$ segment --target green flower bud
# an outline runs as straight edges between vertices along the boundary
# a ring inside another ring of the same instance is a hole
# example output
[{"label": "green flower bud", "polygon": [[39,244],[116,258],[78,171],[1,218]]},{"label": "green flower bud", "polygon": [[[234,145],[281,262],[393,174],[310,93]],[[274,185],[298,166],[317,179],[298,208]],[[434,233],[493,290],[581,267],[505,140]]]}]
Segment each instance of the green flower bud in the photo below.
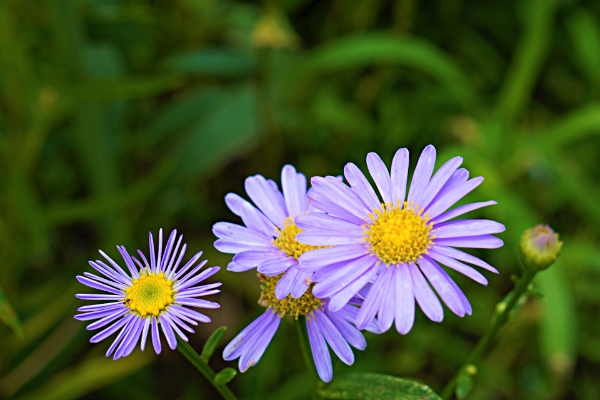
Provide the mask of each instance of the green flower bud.
[{"label": "green flower bud", "polygon": [[525,267],[536,271],[540,271],[551,265],[557,258],[560,252],[563,243],[559,239],[559,235],[553,231],[549,225],[540,224],[533,228],[526,230],[521,237],[520,246],[520,251],[521,259]]}]

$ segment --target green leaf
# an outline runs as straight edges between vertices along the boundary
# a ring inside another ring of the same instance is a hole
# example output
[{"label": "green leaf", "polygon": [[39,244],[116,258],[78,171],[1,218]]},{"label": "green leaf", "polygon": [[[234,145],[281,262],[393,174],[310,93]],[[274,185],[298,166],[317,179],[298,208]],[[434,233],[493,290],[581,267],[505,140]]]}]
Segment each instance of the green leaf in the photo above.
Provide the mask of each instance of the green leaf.
[{"label": "green leaf", "polygon": [[232,380],[236,375],[237,373],[235,369],[229,367],[222,370],[218,373],[216,375],[214,379],[214,383],[218,385],[221,385],[226,384]]},{"label": "green leaf", "polygon": [[[475,92],[470,80],[448,55],[433,44],[425,40],[416,38],[402,38],[379,34],[363,34],[344,38],[330,43],[317,49],[313,55],[303,64],[299,66],[298,71],[310,80],[321,74],[335,72],[342,69],[368,67],[367,66],[392,64],[416,69],[434,78],[449,89],[463,105],[471,105],[475,97]],[[302,80],[294,77],[302,86],[307,83]]]},{"label": "green leaf", "polygon": [[338,377],[330,384],[324,388],[318,390],[320,395],[327,399],[351,399],[380,400],[442,400],[433,390],[423,383],[413,380],[375,373],[352,373]]},{"label": "green leaf", "polygon": [[179,178],[183,178],[191,176],[197,177],[224,162],[227,158],[243,149],[247,149],[249,144],[258,136],[258,129],[256,95],[252,87],[245,86],[230,93],[206,120],[202,120],[188,129],[176,152],[176,158],[179,162],[178,169],[176,173]]},{"label": "green leaf", "polygon": [[173,90],[181,86],[184,82],[181,77],[173,74],[167,74],[158,76],[142,77],[104,78],[89,78],[68,88],[77,98],[98,102],[110,102],[118,100],[122,100],[144,98],[158,95],[165,92]]},{"label": "green leaf", "polygon": [[227,328],[224,325],[213,332],[205,344],[202,350],[200,357],[203,361],[208,362],[211,356],[213,355],[224,336]]},{"label": "green leaf", "polygon": [[256,61],[251,54],[229,49],[216,48],[212,49],[186,52],[175,56],[166,61],[164,65],[165,69],[178,72],[192,74],[229,76],[236,76],[252,73],[256,67]]},{"label": "green leaf", "polygon": [[23,338],[23,330],[21,322],[17,314],[14,309],[8,301],[5,296],[1,288],[0,289],[0,318],[4,323],[10,327],[19,338]]},{"label": "green leaf", "polygon": [[474,380],[473,375],[469,373],[466,369],[463,369],[458,376],[456,382],[455,392],[456,396],[459,400],[466,398],[471,391],[474,384]]},{"label": "green leaf", "polygon": [[585,9],[579,9],[572,14],[567,20],[567,27],[576,55],[575,60],[579,65],[583,72],[591,82],[598,84],[600,79],[598,72],[600,69],[600,27],[594,15]]}]

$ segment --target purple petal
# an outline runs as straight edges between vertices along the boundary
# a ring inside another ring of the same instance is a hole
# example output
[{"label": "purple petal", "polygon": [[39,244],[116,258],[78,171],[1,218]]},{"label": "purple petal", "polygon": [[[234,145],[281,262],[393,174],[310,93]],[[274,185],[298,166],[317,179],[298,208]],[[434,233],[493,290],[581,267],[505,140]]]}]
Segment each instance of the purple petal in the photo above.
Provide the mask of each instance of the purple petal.
[{"label": "purple petal", "polygon": [[333,235],[339,235],[345,233],[350,236],[362,237],[363,233],[362,227],[353,223],[338,217],[322,213],[310,213],[297,216],[294,221],[297,227],[304,231],[308,231],[314,233],[313,231],[317,231],[320,233],[325,233]]},{"label": "purple petal", "polygon": [[306,321],[308,334],[312,352],[318,374],[321,380],[325,382],[331,381],[333,372],[330,354],[324,337],[317,323],[314,318],[307,318]]},{"label": "purple petal", "polygon": [[272,249],[260,251],[256,250],[246,251],[236,254],[233,258],[233,261],[237,264],[243,267],[248,267],[253,268],[258,266],[262,262],[267,260],[274,259],[282,258],[287,256],[285,252],[278,250],[274,247]]},{"label": "purple petal", "polygon": [[467,182],[469,177],[469,171],[464,168],[460,168],[454,172],[450,178],[430,203],[430,204],[434,203],[441,198],[451,191]]},{"label": "purple petal", "polygon": [[310,278],[313,272],[304,270],[300,270],[296,276],[292,285],[291,293],[293,298],[299,298],[305,293],[309,286],[307,282]]},{"label": "purple petal", "polygon": [[420,198],[422,193],[428,184],[434,169],[436,156],[436,149],[432,145],[428,145],[421,154],[417,163],[412,179],[407,200],[409,204],[414,202],[415,205],[419,205],[418,201]]},{"label": "purple petal", "polygon": [[289,268],[285,274],[281,277],[276,286],[275,291],[275,295],[278,300],[282,300],[288,296],[291,292],[293,283],[299,271],[296,265],[295,267]]},{"label": "purple petal", "polygon": [[120,274],[124,279],[125,277],[125,283],[129,284],[131,283],[131,279],[117,263],[116,263],[107,255],[101,250],[99,250],[99,253],[114,267],[118,274]]},{"label": "purple petal", "polygon": [[344,169],[344,173],[345,177],[355,192],[369,209],[374,210],[381,207],[380,201],[368,180],[356,165],[352,163],[347,163]]},{"label": "purple petal", "polygon": [[476,236],[499,233],[503,232],[505,229],[504,225],[491,220],[477,219],[465,220],[451,221],[438,224],[434,226],[434,234],[436,238],[450,238],[455,237]]},{"label": "purple petal", "polygon": [[103,340],[114,333],[117,330],[130,321],[134,316],[134,314],[129,314],[124,317],[109,327],[95,335],[90,339],[90,343],[97,343]]},{"label": "purple petal", "polygon": [[397,331],[401,334],[406,334],[411,330],[414,323],[415,311],[415,302],[413,290],[413,282],[411,276],[410,270],[408,265],[403,263],[399,265],[395,275],[396,304],[395,313],[395,324]]},{"label": "purple petal", "polygon": [[310,231],[312,232],[302,232],[296,235],[296,240],[300,243],[308,245],[319,246],[351,245],[353,245],[362,243],[363,234],[359,235],[354,233],[346,233],[336,232],[334,237],[331,232]]},{"label": "purple petal", "polygon": [[79,312],[84,312],[95,311],[114,308],[119,308],[123,307],[123,305],[122,301],[116,301],[118,302],[113,302],[98,304],[89,305],[80,307],[76,310]]},{"label": "purple petal", "polygon": [[385,280],[385,284],[382,290],[383,295],[379,303],[379,307],[377,314],[380,328],[382,332],[387,332],[394,322],[396,302],[396,280],[395,276],[398,272],[396,266],[391,266],[385,271],[380,274],[378,280],[382,278]]},{"label": "purple petal", "polygon": [[456,249],[448,247],[437,245],[433,245],[429,251],[432,252],[466,262],[483,268],[494,273],[499,274],[498,270],[484,261],[478,258],[466,253]]},{"label": "purple petal", "polygon": [[179,271],[173,271],[168,275],[168,279],[175,281],[186,272],[189,268],[193,266],[203,253],[204,252],[199,252],[193,256]]},{"label": "purple petal", "polygon": [[332,273],[326,276],[315,285],[312,293],[319,298],[329,297],[333,294],[345,288],[356,279],[367,272],[375,263],[378,259],[368,255],[362,257],[351,261],[344,265],[340,268],[332,269]]},{"label": "purple petal", "polygon": [[360,350],[364,350],[367,344],[365,339],[362,333],[349,322],[339,315],[339,313],[331,313],[325,310],[325,312],[338,331],[339,331],[347,342],[352,346]]},{"label": "purple petal", "polygon": [[244,272],[252,269],[256,267],[244,266],[242,266],[232,261],[228,264],[227,269],[228,271],[237,272]]},{"label": "purple petal", "polygon": [[87,300],[112,300],[119,299],[123,300],[124,299],[124,295],[123,294],[117,295],[111,295],[91,294],[76,294],[76,297],[80,299]]},{"label": "purple petal", "polygon": [[152,341],[156,354],[160,354],[161,352],[161,341],[159,332],[158,328],[158,324],[156,318],[152,318]]},{"label": "purple petal", "polygon": [[490,205],[494,205],[498,203],[495,201],[488,201],[482,202],[474,203],[463,205],[451,210],[444,213],[432,219],[433,225],[444,222],[471,211],[477,209]]},{"label": "purple petal", "polygon": [[86,272],[84,272],[84,275],[89,278],[106,284],[114,288],[123,290],[127,286],[117,281],[105,279],[96,275]]},{"label": "purple petal", "polygon": [[298,264],[298,262],[294,257],[285,257],[277,258],[264,261],[259,264],[257,268],[258,272],[262,273],[270,277],[278,275],[283,273],[287,271],[292,267]]},{"label": "purple petal", "polygon": [[74,316],[74,318],[81,321],[85,321],[103,318],[110,315],[121,315],[128,311],[129,309],[121,304],[122,307],[116,308],[110,308],[97,311],[80,314]]},{"label": "purple petal", "polygon": [[123,296],[123,292],[112,287],[95,281],[91,279],[84,277],[80,276],[76,276],[77,280],[81,283],[89,287],[104,291],[122,296]]},{"label": "purple petal", "polygon": [[458,187],[450,191],[446,194],[431,202],[426,211],[429,215],[430,218],[435,218],[457,202],[473,190],[483,182],[484,177],[478,177],[470,180]]},{"label": "purple petal", "polygon": [[128,336],[127,337],[128,334],[131,330],[134,325],[136,318],[130,318],[127,323],[124,327],[119,333],[109,348],[106,354],[106,357],[110,356],[118,345],[123,343],[123,342],[127,340]]},{"label": "purple petal", "polygon": [[313,177],[311,180],[312,185],[317,193],[320,193],[328,198],[330,202],[334,202],[357,218],[363,220],[371,211],[365,205],[357,194],[340,180],[332,176],[325,177]]},{"label": "purple petal", "polygon": [[256,245],[241,243],[229,240],[219,239],[214,242],[214,247],[219,251],[223,253],[234,254],[245,251],[254,250],[260,250],[258,251],[266,250],[273,247],[272,243],[264,244],[260,245]]},{"label": "purple petal", "polygon": [[108,324],[118,318],[119,318],[129,312],[129,308],[124,306],[123,308],[112,312],[112,313],[87,326],[86,329],[89,330],[93,330],[98,329]]},{"label": "purple petal", "polygon": [[382,199],[385,204],[392,202],[391,187],[391,180],[390,175],[387,168],[384,163],[381,159],[378,154],[372,152],[367,154],[367,166],[370,174],[378,189]]},{"label": "purple petal", "polygon": [[264,235],[269,238],[275,237],[277,234],[276,226],[264,215],[257,209],[249,203],[245,202],[241,208],[241,216],[242,220],[246,226],[250,229],[260,233]]},{"label": "purple petal", "polygon": [[389,286],[389,282],[393,272],[392,269],[396,267],[391,267],[387,267],[379,274],[368,293],[358,313],[356,321],[356,326],[359,330],[363,330],[375,317],[379,309],[384,298],[390,294],[385,292],[385,288]]},{"label": "purple petal", "polygon": [[482,235],[480,236],[461,237],[455,238],[450,238],[434,239],[434,244],[441,246],[448,246],[464,248],[482,248],[493,249],[501,247],[503,244],[502,240],[491,235]]},{"label": "purple petal", "polygon": [[260,175],[256,175],[248,178],[245,181],[245,190],[254,203],[269,219],[281,229],[285,228],[284,221],[289,215],[285,205],[285,201],[282,194],[277,190],[272,190],[274,189],[264,177]]},{"label": "purple petal", "polygon": [[285,165],[282,171],[281,181],[286,207],[289,215],[298,215],[307,211],[308,207],[308,200],[306,196],[307,184],[306,178],[302,173],[297,173],[294,167],[290,165]]},{"label": "purple petal", "polygon": [[170,323],[166,320],[165,315],[164,313],[159,316],[159,318],[161,327],[166,339],[169,346],[172,350],[175,350],[177,345],[177,341],[174,333]]},{"label": "purple petal", "polygon": [[160,314],[163,318],[175,333],[186,342],[190,342],[186,335],[182,332],[173,319],[175,317],[167,313]]},{"label": "purple petal", "polygon": [[146,342],[149,329],[151,325],[151,322],[152,318],[145,318],[144,322],[144,326],[141,339],[141,343],[140,347],[141,351],[144,351],[145,349]]},{"label": "purple petal", "polygon": [[253,332],[269,322],[274,316],[272,309],[267,309],[263,314],[256,319],[239,333],[225,348],[223,352],[223,360],[230,361],[240,357],[242,350],[246,343],[245,339],[252,336]]},{"label": "purple petal", "polygon": [[414,296],[425,315],[431,320],[437,322],[441,322],[443,319],[443,308],[437,297],[425,279],[422,273],[415,264],[407,264],[412,278]]},{"label": "purple petal", "polygon": [[300,256],[299,261],[301,269],[308,269],[313,270],[321,268],[328,265],[334,264],[339,262],[352,260],[364,256],[368,252],[363,244],[358,244],[356,245],[342,245],[312,250],[305,253]]},{"label": "purple petal", "polygon": [[405,201],[407,181],[409,162],[409,152],[405,147],[397,151],[392,161],[391,174],[391,189],[392,201],[393,203],[402,205]]},{"label": "purple petal", "polygon": [[324,312],[317,311],[313,313],[315,319],[328,344],[341,361],[348,365],[352,365],[354,361],[354,355],[350,347],[344,338]]},{"label": "purple petal", "polygon": [[241,244],[257,246],[269,247],[272,245],[271,238],[263,234],[242,226],[224,222],[220,222],[213,225],[213,233],[221,239]]},{"label": "purple petal", "polygon": [[483,285],[487,285],[488,283],[487,279],[483,275],[473,268],[462,263],[452,258],[430,251],[429,255],[431,258],[444,265],[455,270],[477,282]]},{"label": "purple petal", "polygon": [[89,261],[88,263],[95,269],[102,274],[116,282],[120,282],[122,284],[127,285],[132,284],[128,277],[126,278],[119,274],[111,268],[100,262]]},{"label": "purple petal", "polygon": [[356,294],[359,290],[363,288],[379,270],[377,266],[373,263],[370,268],[359,277],[353,281],[344,288],[330,297],[329,310],[333,312],[337,311],[344,307]]},{"label": "purple petal", "polygon": [[[356,320],[359,312],[359,308],[353,306],[348,304],[335,313],[337,315],[343,318],[353,324],[356,324]],[[364,329],[375,334],[380,334],[382,333],[379,326],[377,319],[372,319],[368,326]]]},{"label": "purple petal", "polygon": [[455,291],[453,286],[450,282],[452,281],[445,271],[434,261],[426,255],[425,255],[417,261],[421,270],[441,298],[451,311],[461,317],[465,316],[465,310],[459,295]]},{"label": "purple petal", "polygon": [[244,349],[244,350],[240,357],[239,366],[241,372],[245,372],[249,368],[259,362],[269,344],[278,328],[281,319],[277,314],[273,314],[273,316],[269,322],[260,333],[260,335],[257,334],[253,335],[252,340],[248,342],[248,347]]},{"label": "purple petal", "polygon": [[[181,290],[187,287],[190,287],[204,280],[217,273],[220,269],[220,267],[212,267],[207,269],[201,273],[197,275],[192,278],[187,276],[181,279],[180,281],[176,282],[176,290]],[[199,266],[201,268],[203,264]]]},{"label": "purple petal", "polygon": [[174,305],[171,306],[170,310],[175,310],[180,314],[182,314],[188,317],[204,323],[210,323],[211,321],[209,317],[194,310],[174,304]]},{"label": "purple petal", "polygon": [[[338,217],[342,218],[355,224],[360,225],[364,223],[364,218],[358,217],[353,214],[342,205],[337,202],[338,198],[334,197],[334,198],[329,197],[330,195],[319,190],[312,189],[314,190],[309,190],[307,196],[309,199],[309,205],[319,210]],[[311,181],[314,185],[314,177]]]},{"label": "purple petal", "polygon": [[454,157],[448,161],[438,170],[419,196],[416,202],[419,204],[420,208],[426,208],[448,181],[463,161],[463,157]]},{"label": "purple petal", "polygon": [[182,299],[176,298],[176,302],[179,304],[208,309],[215,309],[220,308],[220,305],[217,303],[202,299]]}]

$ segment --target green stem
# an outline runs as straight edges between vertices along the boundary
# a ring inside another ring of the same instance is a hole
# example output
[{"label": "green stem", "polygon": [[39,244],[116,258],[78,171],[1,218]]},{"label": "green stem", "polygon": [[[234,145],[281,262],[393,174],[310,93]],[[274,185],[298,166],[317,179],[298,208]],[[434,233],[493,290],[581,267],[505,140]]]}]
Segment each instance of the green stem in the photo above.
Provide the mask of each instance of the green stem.
[{"label": "green stem", "polygon": [[[294,322],[296,329],[304,362],[312,377],[315,382],[319,382],[319,379],[312,360],[311,354],[306,340],[307,334],[304,322],[304,317],[300,317],[298,319],[294,319]],[[302,318],[303,321],[299,320]]]},{"label": "green stem", "polygon": [[469,365],[475,362],[486,348],[494,336],[501,327],[505,325],[509,318],[511,312],[521,297],[527,290],[529,285],[537,272],[527,269],[523,277],[517,281],[515,287],[503,301],[498,304],[490,325],[484,334],[469,354],[458,371],[441,393],[441,397],[445,400],[450,400],[453,396],[457,378],[461,371]]},{"label": "green stem", "polygon": [[214,379],[216,374],[212,369],[198,354],[188,343],[177,337],[178,345],[177,343],[177,348],[209,381],[222,396],[225,400],[237,400],[237,398],[225,384],[215,384]]}]

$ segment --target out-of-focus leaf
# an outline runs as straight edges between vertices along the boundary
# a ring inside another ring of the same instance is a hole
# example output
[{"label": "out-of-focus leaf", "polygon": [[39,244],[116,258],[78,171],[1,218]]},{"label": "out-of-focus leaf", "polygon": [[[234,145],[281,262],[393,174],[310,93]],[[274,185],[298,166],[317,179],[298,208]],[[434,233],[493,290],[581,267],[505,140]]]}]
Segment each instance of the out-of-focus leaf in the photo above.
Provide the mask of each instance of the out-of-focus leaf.
[{"label": "out-of-focus leaf", "polygon": [[66,89],[71,93],[78,98],[91,101],[104,102],[110,102],[114,101],[149,97],[173,90],[181,86],[184,83],[180,76],[173,74],[165,74],[160,76],[146,77],[100,78],[88,78]]},{"label": "out-of-focus leaf", "polygon": [[227,329],[224,325],[213,332],[204,345],[201,353],[200,357],[203,361],[208,362],[210,358],[217,348],[224,336]]},{"label": "out-of-focus leaf", "polygon": [[548,132],[539,134],[532,142],[538,147],[545,150],[548,155],[552,155],[566,145],[572,142],[583,139],[588,136],[600,134],[600,104],[592,104],[573,111],[562,118],[555,122],[554,126]]},{"label": "out-of-focus leaf", "polygon": [[214,379],[214,383],[218,385],[226,384],[229,382],[236,376],[237,372],[235,369],[228,367],[222,370],[216,374]]},{"label": "out-of-focus leaf", "polygon": [[163,65],[166,70],[190,74],[195,74],[225,76],[235,76],[249,74],[253,72],[256,67],[256,60],[251,54],[231,49],[221,48],[215,48],[192,51],[179,54],[168,59]]},{"label": "out-of-focus leaf", "polygon": [[19,317],[12,306],[8,301],[1,287],[0,288],[0,319],[13,330],[15,334],[19,337],[23,338],[23,328]]},{"label": "out-of-focus leaf", "polygon": [[199,90],[185,96],[172,103],[149,127],[145,133],[142,145],[147,148],[155,144],[164,137],[195,122],[205,119],[210,113],[214,112],[215,107],[222,103],[229,93],[224,88],[215,86]]},{"label": "out-of-focus leaf", "polygon": [[417,38],[401,38],[393,37],[382,34],[370,34],[347,37],[327,44],[316,49],[305,62],[299,65],[298,72],[303,79],[298,80],[300,85],[305,85],[305,79],[313,79],[322,74],[350,68],[358,68],[375,65],[398,65],[413,68],[433,77],[450,90],[464,106],[472,105],[475,98],[475,93],[470,80],[460,69],[450,57],[430,42]]},{"label": "out-of-focus leaf", "polygon": [[180,178],[201,174],[211,169],[236,152],[249,145],[258,135],[256,95],[251,87],[244,87],[233,92],[208,119],[190,128],[176,153],[176,158],[179,163],[176,175]]},{"label": "out-of-focus leaf", "polygon": [[326,399],[354,399],[377,400],[442,400],[433,390],[423,383],[413,380],[375,373],[352,373],[338,377],[329,385],[324,388],[318,390],[319,394]]},{"label": "out-of-focus leaf", "polygon": [[550,48],[554,20],[556,11],[560,2],[556,0],[534,0],[526,3],[526,8],[523,13],[524,26],[522,36],[517,47],[503,85],[498,96],[498,114],[505,121],[512,121],[523,108],[527,106],[537,79]]},{"label": "out-of-focus leaf", "polygon": [[472,389],[474,384],[474,380],[473,375],[469,373],[465,368],[459,374],[456,381],[455,393],[457,398],[460,400],[464,399],[468,396]]},{"label": "out-of-focus leaf", "polygon": [[570,16],[567,20],[567,28],[575,51],[577,56],[575,60],[579,66],[590,81],[598,85],[600,78],[598,72],[600,69],[600,27],[594,15],[584,9],[579,9]]},{"label": "out-of-focus leaf", "polygon": [[560,258],[551,267],[536,276],[536,282],[547,299],[542,302],[543,310],[541,329],[541,338],[542,350],[548,365],[558,376],[564,377],[570,372],[575,360],[577,346],[576,329],[577,323],[575,306],[573,296],[569,289],[567,281],[561,268],[563,264]]},{"label": "out-of-focus leaf", "polygon": [[76,399],[90,392],[111,384],[120,380],[148,364],[153,357],[149,352],[144,353],[138,352],[114,362],[111,358],[101,357],[97,357],[89,359],[74,367],[64,370],[42,386],[32,392],[17,398],[19,400],[67,400]]}]

